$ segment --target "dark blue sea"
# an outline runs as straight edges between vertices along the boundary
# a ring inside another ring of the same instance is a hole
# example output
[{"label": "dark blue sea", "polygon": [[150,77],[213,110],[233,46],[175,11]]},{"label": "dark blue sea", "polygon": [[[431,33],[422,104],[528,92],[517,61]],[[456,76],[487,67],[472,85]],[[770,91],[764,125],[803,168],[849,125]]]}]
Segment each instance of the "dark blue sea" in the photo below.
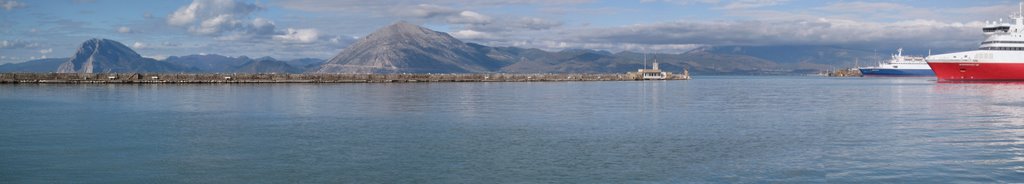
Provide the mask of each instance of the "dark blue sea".
[{"label": "dark blue sea", "polygon": [[995,183],[1024,182],[1024,83],[938,83],[930,78],[719,77],[700,76],[690,81],[341,84],[0,84],[0,183],[881,183]]}]

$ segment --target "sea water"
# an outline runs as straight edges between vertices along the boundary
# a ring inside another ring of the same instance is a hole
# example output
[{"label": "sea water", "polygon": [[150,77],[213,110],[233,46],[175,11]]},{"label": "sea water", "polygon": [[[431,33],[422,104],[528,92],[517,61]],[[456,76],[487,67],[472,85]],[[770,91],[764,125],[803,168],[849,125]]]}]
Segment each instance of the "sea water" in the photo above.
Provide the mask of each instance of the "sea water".
[{"label": "sea water", "polygon": [[694,182],[965,183],[1024,182],[1024,83],[938,83],[932,78],[699,77],[688,81],[430,83],[369,84],[0,84],[0,183],[683,183]]}]

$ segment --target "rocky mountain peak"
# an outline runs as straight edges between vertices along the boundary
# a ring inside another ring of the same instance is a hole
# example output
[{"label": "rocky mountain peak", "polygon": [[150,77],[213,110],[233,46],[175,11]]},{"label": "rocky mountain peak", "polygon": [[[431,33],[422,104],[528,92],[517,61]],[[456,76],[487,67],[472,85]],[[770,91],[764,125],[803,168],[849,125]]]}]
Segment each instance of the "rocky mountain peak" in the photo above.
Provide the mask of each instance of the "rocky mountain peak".
[{"label": "rocky mountain peak", "polygon": [[144,58],[133,50],[121,43],[113,40],[97,38],[93,38],[83,42],[74,55],[64,63],[60,65],[57,71],[59,73],[97,73],[120,72],[158,72],[179,71],[183,70],[180,67],[162,62],[158,62],[152,59]]},{"label": "rocky mountain peak", "polygon": [[369,36],[367,37],[380,36],[389,36],[391,37],[396,36],[408,38],[414,38],[419,37],[423,35],[440,35],[445,33],[435,31],[413,24],[404,21],[400,21],[393,24],[379,29]]},{"label": "rocky mountain peak", "polygon": [[435,31],[402,21],[390,25],[382,28],[362,38],[325,63],[314,71],[318,73],[449,73],[490,72],[505,65],[489,57],[484,53],[445,33]]},{"label": "rocky mountain peak", "polygon": [[387,44],[391,45],[398,44],[414,44],[417,46],[462,46],[466,44],[444,32],[439,32],[403,21],[400,21],[390,25],[379,29],[363,38],[363,41],[368,43]]},{"label": "rocky mountain peak", "polygon": [[135,58],[143,58],[139,54],[125,45],[119,42],[112,40],[100,38],[94,38],[84,42],[77,51],[75,55],[77,57],[87,57],[98,54],[109,55],[115,55],[128,57]]}]

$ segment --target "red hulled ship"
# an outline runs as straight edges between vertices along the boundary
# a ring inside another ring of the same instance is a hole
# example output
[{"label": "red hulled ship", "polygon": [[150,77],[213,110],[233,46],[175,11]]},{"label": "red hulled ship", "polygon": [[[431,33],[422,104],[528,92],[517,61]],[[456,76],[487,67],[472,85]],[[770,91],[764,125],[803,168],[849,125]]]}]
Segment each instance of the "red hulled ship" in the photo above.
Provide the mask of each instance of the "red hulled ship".
[{"label": "red hulled ship", "polygon": [[1024,9],[1024,3],[1021,2],[1018,13],[1010,16],[1012,22],[986,22],[983,32],[987,37],[981,44],[978,50],[935,55],[925,58],[939,81],[1024,81],[1024,15]]}]

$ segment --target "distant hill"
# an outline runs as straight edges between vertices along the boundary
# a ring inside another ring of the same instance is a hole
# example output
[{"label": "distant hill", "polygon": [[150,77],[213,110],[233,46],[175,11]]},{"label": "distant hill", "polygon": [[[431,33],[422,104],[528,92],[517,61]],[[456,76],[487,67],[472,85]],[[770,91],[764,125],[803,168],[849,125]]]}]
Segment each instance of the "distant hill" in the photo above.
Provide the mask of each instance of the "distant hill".
[{"label": "distant hill", "polygon": [[237,57],[231,57],[214,54],[203,54],[200,55],[172,56],[165,59],[164,62],[172,63],[187,67],[196,69],[200,72],[209,73],[217,73],[234,72],[235,68],[253,60],[245,56]]},{"label": "distant hill", "polygon": [[44,59],[32,60],[20,63],[9,63],[0,65],[0,72],[26,72],[41,73],[56,72],[59,66],[68,60],[70,58],[52,58],[50,59]]},{"label": "distant hill", "polygon": [[285,61],[284,62],[291,66],[305,70],[314,69],[326,61],[324,59],[314,58],[299,58],[301,59],[296,59]]},{"label": "distant hill", "polygon": [[85,41],[73,56],[65,62],[60,65],[56,71],[59,73],[104,73],[127,72],[148,72],[152,73],[173,72],[190,72],[194,70],[170,63],[158,61],[150,58],[144,58],[131,49],[119,42],[111,40],[95,38]]},{"label": "distant hill", "polygon": [[415,25],[404,22],[399,22],[380,29],[359,40],[320,66],[313,70],[317,73],[466,73],[493,72],[508,64],[494,59],[465,43],[445,33],[431,30]]},{"label": "distant hill", "polygon": [[872,65],[883,59],[881,56],[886,56],[889,54],[885,52],[880,54],[870,51],[843,48],[828,46],[711,46],[695,49],[688,53],[703,53],[719,55],[741,55],[754,57],[778,63],[781,68],[785,68],[799,70],[822,70],[834,68],[843,68],[852,67],[858,63],[862,66],[868,65]]},{"label": "distant hill", "polygon": [[249,61],[239,66],[234,68],[234,71],[240,73],[302,73],[304,70],[292,66],[283,61],[280,61],[270,57],[261,58]]},{"label": "distant hill", "polygon": [[305,58],[283,61],[268,57],[253,59],[246,56],[232,57],[214,54],[205,54],[201,55],[171,56],[163,61],[173,63],[192,68],[198,69],[199,72],[208,73],[301,73],[311,68],[319,66],[325,60],[313,58]]},{"label": "distant hill", "polygon": [[611,53],[603,51],[577,49],[565,50],[557,52],[549,52],[533,49],[523,49],[511,47],[497,47],[494,52],[502,54],[500,58],[517,60],[513,65],[502,68],[500,72],[521,73],[619,73],[633,71],[645,67],[645,54],[647,59],[646,66],[648,67],[655,61],[659,62],[662,69],[667,71],[680,72],[685,69],[698,74],[754,74],[765,73],[760,70],[775,69],[780,67],[777,63],[759,58],[741,55],[698,53],[674,54],[649,54],[630,52]]},{"label": "distant hill", "polygon": [[[858,61],[861,67],[873,64],[880,60],[876,54],[865,51],[822,46],[762,46],[758,47],[738,46],[731,46],[713,47],[709,46],[695,49],[685,53],[676,54],[651,53],[646,55],[648,64],[655,61],[659,62],[663,70],[679,72],[685,68],[696,74],[737,74],[752,75],[803,74],[837,68],[843,68],[854,67]],[[579,49],[570,49],[557,52],[549,52],[537,49],[527,49],[511,47],[487,47],[482,45],[477,47],[496,59],[503,60],[514,64],[500,68],[500,72],[525,73],[576,73],[609,72],[615,73],[631,71],[644,67],[644,54],[632,52],[608,53],[610,52]]]}]

